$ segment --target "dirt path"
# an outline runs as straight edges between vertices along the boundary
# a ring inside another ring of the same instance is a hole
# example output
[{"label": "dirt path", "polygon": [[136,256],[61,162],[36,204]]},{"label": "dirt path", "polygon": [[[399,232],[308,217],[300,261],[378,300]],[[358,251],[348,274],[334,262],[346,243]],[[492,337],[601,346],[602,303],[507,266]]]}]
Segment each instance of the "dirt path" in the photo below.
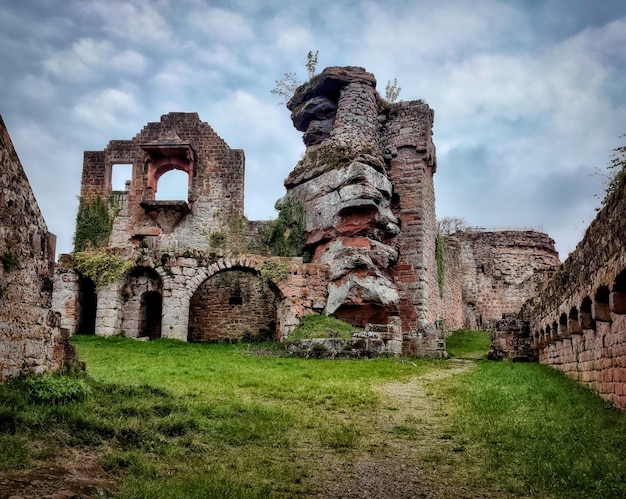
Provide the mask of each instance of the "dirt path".
[{"label": "dirt path", "polygon": [[93,497],[105,490],[111,490],[115,485],[115,480],[98,466],[98,459],[97,455],[82,451],[74,451],[69,456],[59,459],[53,464],[33,469],[15,471],[8,474],[0,475],[0,498],[25,499],[85,499]]},{"label": "dirt path", "polygon": [[320,498],[462,498],[495,497],[487,491],[470,490],[464,486],[464,480],[455,473],[454,456],[458,444],[443,433],[446,415],[441,402],[436,397],[430,387],[436,382],[472,369],[476,365],[473,361],[451,360],[448,369],[439,369],[425,375],[416,377],[407,382],[386,384],[379,389],[387,407],[378,414],[378,420],[372,423],[379,425],[373,440],[369,442],[367,451],[358,455],[353,461],[330,456],[326,466],[333,472],[322,472],[324,479],[311,497]]}]

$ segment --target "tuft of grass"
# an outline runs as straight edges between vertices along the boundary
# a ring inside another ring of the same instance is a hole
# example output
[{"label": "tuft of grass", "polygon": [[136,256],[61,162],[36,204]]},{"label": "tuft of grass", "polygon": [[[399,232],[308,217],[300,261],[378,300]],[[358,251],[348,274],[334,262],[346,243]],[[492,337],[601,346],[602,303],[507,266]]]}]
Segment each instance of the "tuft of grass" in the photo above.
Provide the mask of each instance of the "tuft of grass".
[{"label": "tuft of grass", "polygon": [[449,355],[453,357],[468,359],[485,359],[490,347],[490,334],[485,331],[469,330],[461,329],[456,331],[446,339],[446,349]]},{"label": "tuft of grass", "polygon": [[350,339],[352,332],[359,329],[353,326],[333,317],[322,315],[317,315],[313,314],[304,317],[299,326],[289,335],[289,340],[298,340],[320,338],[333,338]]}]

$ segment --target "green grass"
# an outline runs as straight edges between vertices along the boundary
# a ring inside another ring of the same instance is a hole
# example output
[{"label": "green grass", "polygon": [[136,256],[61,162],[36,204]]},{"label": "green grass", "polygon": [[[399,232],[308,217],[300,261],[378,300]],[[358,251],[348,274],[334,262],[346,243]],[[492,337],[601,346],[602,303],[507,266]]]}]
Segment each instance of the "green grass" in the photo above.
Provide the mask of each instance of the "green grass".
[{"label": "green grass", "polygon": [[538,364],[499,362],[481,362],[469,373],[442,382],[438,387],[439,394],[446,402],[449,413],[446,434],[463,448],[464,455],[461,463],[472,483],[518,496],[589,498],[626,497],[626,416],[608,405],[596,395],[550,368]]},{"label": "green grass", "polygon": [[352,332],[359,329],[351,325],[335,318],[321,314],[322,315],[308,315],[303,318],[300,325],[289,335],[289,340],[298,340],[318,338],[333,338],[350,339]]},{"label": "green grass", "polygon": [[[397,447],[421,460],[419,466],[447,487],[450,483],[469,496],[489,491],[490,496],[575,497],[626,497],[626,417],[586,390],[552,370],[539,365],[469,361],[474,367],[459,374],[448,369],[459,363],[428,359],[312,360],[255,354],[268,351],[267,346],[187,344],[170,340],[143,342],[118,337],[102,338],[85,336],[71,338],[88,367],[87,376],[76,375],[18,379],[0,386],[0,470],[9,470],[59,458],[70,447],[95,451],[103,467],[120,480],[114,497],[137,498],[195,497],[255,498],[260,497],[298,497],[312,491],[331,463],[349,470],[358,459],[381,459]],[[415,383],[425,375],[430,380],[422,404],[435,404],[432,414],[406,412],[400,399],[391,399],[379,388],[387,384]]]},{"label": "green grass", "polygon": [[490,334],[484,331],[468,330],[461,329],[455,332],[446,339],[446,349],[449,355],[453,357],[468,359],[485,359],[490,347]]}]

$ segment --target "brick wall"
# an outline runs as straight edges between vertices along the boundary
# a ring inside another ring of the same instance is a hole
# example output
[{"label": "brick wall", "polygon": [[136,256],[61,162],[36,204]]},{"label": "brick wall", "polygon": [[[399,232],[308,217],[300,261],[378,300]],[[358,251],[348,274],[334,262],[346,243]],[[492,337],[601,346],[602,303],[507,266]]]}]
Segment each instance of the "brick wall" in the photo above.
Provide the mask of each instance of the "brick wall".
[{"label": "brick wall", "polygon": [[67,333],[60,329],[60,316],[51,310],[54,259],[56,238],[48,230],[2,118],[0,116],[0,260],[0,354],[0,381],[17,374],[24,368],[40,372],[53,370],[62,366],[66,361],[75,359],[74,349],[67,343]]},{"label": "brick wall", "polygon": [[462,301],[465,308],[464,317],[464,327],[475,328],[490,321],[501,319],[503,314],[517,313],[526,301],[537,294],[542,284],[551,276],[551,272],[559,265],[558,255],[555,249],[553,240],[546,234],[534,231],[479,231],[465,230],[454,234],[460,245],[461,266],[463,278],[462,291]]}]

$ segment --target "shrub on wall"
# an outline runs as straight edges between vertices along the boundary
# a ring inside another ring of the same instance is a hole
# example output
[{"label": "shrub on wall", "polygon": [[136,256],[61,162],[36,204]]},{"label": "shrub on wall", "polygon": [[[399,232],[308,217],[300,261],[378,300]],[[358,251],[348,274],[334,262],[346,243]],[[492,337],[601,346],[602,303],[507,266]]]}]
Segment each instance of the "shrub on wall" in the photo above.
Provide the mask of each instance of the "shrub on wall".
[{"label": "shrub on wall", "polygon": [[133,262],[128,259],[116,254],[108,252],[90,252],[84,251],[82,252],[76,252],[74,256],[76,263],[76,268],[82,275],[91,279],[94,283],[97,289],[113,283],[122,278],[127,271],[133,266]]},{"label": "shrub on wall", "polygon": [[293,257],[302,257],[306,263],[311,261],[311,254],[307,251],[305,243],[306,239],[305,229],[306,225],[306,215],[304,207],[300,202],[293,200],[288,200],[278,206],[279,213],[277,218],[273,220],[269,228],[261,233],[262,242],[269,248],[270,254],[274,256]]}]

